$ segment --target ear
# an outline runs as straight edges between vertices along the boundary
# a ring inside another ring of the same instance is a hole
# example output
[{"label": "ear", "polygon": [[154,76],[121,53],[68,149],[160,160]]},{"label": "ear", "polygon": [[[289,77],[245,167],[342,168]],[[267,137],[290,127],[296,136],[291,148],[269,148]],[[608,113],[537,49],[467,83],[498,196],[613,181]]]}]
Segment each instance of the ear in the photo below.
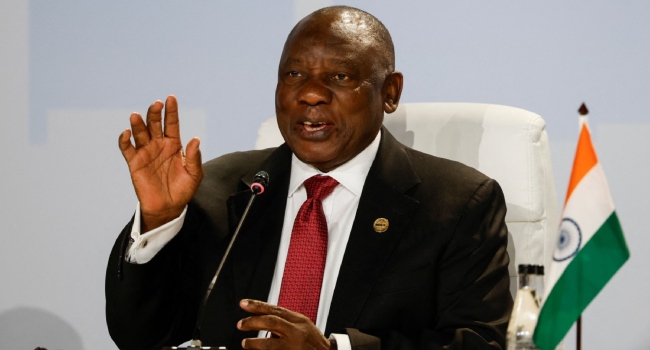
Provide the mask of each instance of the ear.
[{"label": "ear", "polygon": [[383,100],[384,111],[389,114],[394,112],[397,108],[401,95],[403,84],[403,76],[401,72],[395,71],[390,74],[386,79],[382,88]]}]

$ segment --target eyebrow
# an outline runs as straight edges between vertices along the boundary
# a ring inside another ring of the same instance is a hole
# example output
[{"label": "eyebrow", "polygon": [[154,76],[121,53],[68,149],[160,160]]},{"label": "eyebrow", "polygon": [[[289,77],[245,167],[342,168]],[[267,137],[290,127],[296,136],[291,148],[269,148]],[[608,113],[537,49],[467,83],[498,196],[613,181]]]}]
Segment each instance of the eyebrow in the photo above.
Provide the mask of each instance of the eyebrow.
[{"label": "eyebrow", "polygon": [[288,58],[281,63],[286,64],[298,64],[302,63],[302,60],[298,58]]},{"label": "eyebrow", "polygon": [[[328,63],[339,65],[354,67],[358,66],[358,62],[352,61],[354,60],[344,59],[333,58],[328,60]],[[296,57],[292,58],[287,58],[282,64],[290,65],[295,64],[303,64],[304,60],[300,58],[294,58]]]},{"label": "eyebrow", "polygon": [[331,63],[343,65],[357,66],[357,62],[353,61],[355,60],[343,59],[330,59]]}]

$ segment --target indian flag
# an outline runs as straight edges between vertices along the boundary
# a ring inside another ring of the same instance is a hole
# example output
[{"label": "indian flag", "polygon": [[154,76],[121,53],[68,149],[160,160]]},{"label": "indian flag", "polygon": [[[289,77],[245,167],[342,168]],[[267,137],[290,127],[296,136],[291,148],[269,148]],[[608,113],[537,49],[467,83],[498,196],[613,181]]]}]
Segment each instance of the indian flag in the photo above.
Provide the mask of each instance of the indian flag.
[{"label": "indian flag", "polygon": [[534,334],[534,342],[541,350],[554,350],[583,311],[630,256],[610,193],[608,185],[591,140],[590,132],[587,124],[586,107],[582,105],[580,121],[580,134],[560,227],[559,237],[547,278],[547,291]]}]

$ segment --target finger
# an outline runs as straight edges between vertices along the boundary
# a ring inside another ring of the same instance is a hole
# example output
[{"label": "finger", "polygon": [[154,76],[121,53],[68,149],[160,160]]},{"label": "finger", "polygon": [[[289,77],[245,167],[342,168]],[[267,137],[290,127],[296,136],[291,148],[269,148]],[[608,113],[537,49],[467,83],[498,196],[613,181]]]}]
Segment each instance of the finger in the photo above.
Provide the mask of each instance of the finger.
[{"label": "finger", "polygon": [[246,311],[254,314],[263,315],[273,315],[294,323],[298,322],[302,322],[307,320],[306,316],[300,314],[278,306],[266,303],[261,301],[249,299],[243,299],[240,303],[240,307]]},{"label": "finger", "polygon": [[127,163],[132,159],[136,152],[130,140],[131,134],[131,130],[127,129],[121,133],[118,139],[118,145]]},{"label": "finger", "polygon": [[286,320],[274,315],[263,315],[261,316],[253,316],[242,319],[237,323],[237,328],[242,331],[268,331],[281,337],[285,337],[292,333],[293,325]]},{"label": "finger", "polygon": [[174,95],[169,95],[166,100],[165,105],[165,116],[164,124],[165,126],[164,133],[165,137],[180,138],[180,132],[177,101]]},{"label": "finger", "polygon": [[285,342],[283,339],[273,338],[247,338],[242,340],[242,348],[247,349],[282,349],[287,347],[284,346]]},{"label": "finger", "polygon": [[157,99],[148,109],[146,118],[146,122],[151,138],[159,138],[163,136],[162,125],[162,111],[163,103]]},{"label": "finger", "polygon": [[198,137],[194,137],[188,144],[186,148],[185,160],[186,164],[186,168],[189,173],[195,178],[202,178],[203,174],[202,160],[200,148],[200,140]]},{"label": "finger", "polygon": [[135,112],[131,114],[130,119],[131,128],[135,144],[136,149],[145,145],[150,141],[150,137],[149,132],[140,114]]}]

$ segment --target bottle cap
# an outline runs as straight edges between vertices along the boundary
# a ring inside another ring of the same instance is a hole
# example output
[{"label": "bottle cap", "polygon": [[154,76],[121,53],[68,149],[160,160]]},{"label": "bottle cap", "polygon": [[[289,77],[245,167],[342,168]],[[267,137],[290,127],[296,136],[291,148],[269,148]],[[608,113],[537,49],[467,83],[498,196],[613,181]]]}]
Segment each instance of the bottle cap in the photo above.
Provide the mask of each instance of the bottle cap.
[{"label": "bottle cap", "polygon": [[535,265],[525,264],[521,264],[519,265],[518,266],[518,270],[519,274],[535,274],[536,272],[536,267]]}]

